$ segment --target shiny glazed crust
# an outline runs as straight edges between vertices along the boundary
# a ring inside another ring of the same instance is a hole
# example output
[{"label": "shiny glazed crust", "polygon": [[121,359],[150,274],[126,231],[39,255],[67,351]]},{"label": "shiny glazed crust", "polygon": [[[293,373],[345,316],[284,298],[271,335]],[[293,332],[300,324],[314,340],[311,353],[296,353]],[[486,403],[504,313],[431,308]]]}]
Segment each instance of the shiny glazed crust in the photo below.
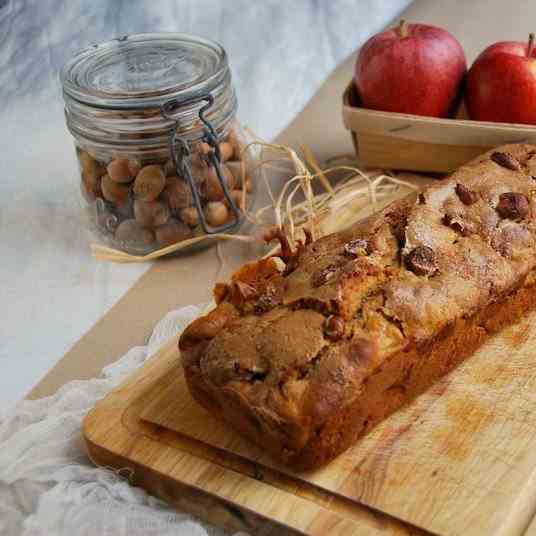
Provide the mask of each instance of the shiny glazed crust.
[{"label": "shiny glazed crust", "polygon": [[418,394],[476,350],[495,331],[517,319],[533,307],[536,290],[533,272],[536,266],[536,147],[522,144],[501,147],[479,157],[420,194],[392,204],[378,214],[347,230],[304,245],[291,252],[283,242],[280,257],[246,265],[234,275],[230,284],[215,287],[216,309],[191,324],[184,332],[179,343],[188,387],[197,401],[285,463],[304,469],[319,466],[343,451],[371,427]]}]

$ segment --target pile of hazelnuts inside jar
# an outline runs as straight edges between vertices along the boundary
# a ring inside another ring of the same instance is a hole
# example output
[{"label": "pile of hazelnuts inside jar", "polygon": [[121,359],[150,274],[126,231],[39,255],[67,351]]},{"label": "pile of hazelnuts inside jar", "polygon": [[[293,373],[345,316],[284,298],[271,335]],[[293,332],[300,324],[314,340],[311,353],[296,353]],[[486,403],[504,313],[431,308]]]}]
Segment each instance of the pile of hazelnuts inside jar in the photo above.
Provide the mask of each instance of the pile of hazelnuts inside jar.
[{"label": "pile of hazelnuts inside jar", "polygon": [[[191,186],[185,178],[179,175],[173,159],[138,158],[125,155],[105,158],[77,147],[77,152],[81,177],[81,190],[85,199],[93,209],[91,213],[98,231],[109,245],[132,254],[144,254],[204,234],[198,209],[195,205]],[[198,141],[191,144],[190,164],[192,177],[201,202],[201,206],[206,222],[213,227],[221,226],[235,218],[217,173],[208,156],[213,149],[205,141]],[[239,210],[243,211],[249,195],[252,191],[252,181],[246,165],[246,141],[240,127],[231,127],[228,133],[219,143],[221,179],[225,182],[232,201]]]},{"label": "pile of hazelnuts inside jar", "polygon": [[258,152],[248,145],[249,140],[237,117],[238,103],[226,52],[218,43],[198,36],[178,33],[131,34],[91,46],[79,52],[63,65],[60,75],[64,96],[66,125],[74,139],[80,171],[82,194],[86,201],[91,227],[105,245],[139,257],[178,244],[169,251],[192,249],[193,243],[210,244],[214,240],[203,240],[204,236],[237,231],[244,220],[245,207],[252,205],[254,166]]}]

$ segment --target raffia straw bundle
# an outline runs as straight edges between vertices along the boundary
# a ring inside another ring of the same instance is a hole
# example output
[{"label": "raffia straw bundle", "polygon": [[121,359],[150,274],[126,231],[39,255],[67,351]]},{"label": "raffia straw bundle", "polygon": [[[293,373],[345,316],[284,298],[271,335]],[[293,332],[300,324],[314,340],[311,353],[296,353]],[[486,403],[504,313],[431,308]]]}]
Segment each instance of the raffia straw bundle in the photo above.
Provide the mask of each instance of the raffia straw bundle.
[{"label": "raffia straw bundle", "polygon": [[[102,245],[92,244],[91,249],[96,259],[120,262],[143,262],[181,251],[203,242],[229,240],[247,242],[261,242],[267,228],[274,225],[283,230],[292,247],[303,235],[303,229],[308,227],[314,239],[348,227],[365,216],[379,209],[394,198],[418,189],[415,185],[379,170],[365,172],[352,165],[335,162],[351,161],[351,158],[341,157],[332,160],[334,166],[322,170],[309,149],[301,146],[302,158],[289,146],[254,141],[245,148],[244,152],[253,147],[260,149],[260,158],[253,168],[247,170],[260,178],[257,188],[265,186],[270,203],[253,211],[246,206],[246,190],[241,191],[245,218],[254,225],[254,232],[249,235],[237,234],[218,234],[197,236],[142,256],[133,255]],[[276,195],[271,180],[274,176],[274,171],[287,174],[291,177],[285,182],[280,192]],[[242,173],[245,178],[246,169],[243,162]]]}]

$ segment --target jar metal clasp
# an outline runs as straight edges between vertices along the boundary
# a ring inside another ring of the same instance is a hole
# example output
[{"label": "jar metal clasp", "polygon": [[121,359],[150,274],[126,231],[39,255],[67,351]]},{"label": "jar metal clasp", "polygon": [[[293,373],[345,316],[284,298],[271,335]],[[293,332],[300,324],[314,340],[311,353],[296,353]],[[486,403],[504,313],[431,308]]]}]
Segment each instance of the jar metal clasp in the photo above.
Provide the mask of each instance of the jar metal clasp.
[{"label": "jar metal clasp", "polygon": [[[213,95],[205,94],[200,96],[183,100],[179,99],[173,99],[166,102],[160,107],[162,115],[167,119],[176,121],[174,127],[170,133],[169,146],[171,156],[178,175],[184,177],[188,183],[192,193],[194,203],[198,213],[203,230],[208,234],[222,233],[236,227],[240,222],[240,211],[232,199],[221,169],[221,156],[218,136],[209,120],[204,115],[214,102]],[[204,101],[207,103],[199,109],[198,116],[204,127],[202,140],[208,144],[211,149],[207,155],[209,165],[213,166],[227,202],[234,218],[228,222],[216,227],[210,226],[206,220],[201,202],[200,195],[192,174],[191,157],[192,153],[190,143],[178,134],[179,121],[173,118],[172,114],[178,107],[193,105]]]}]

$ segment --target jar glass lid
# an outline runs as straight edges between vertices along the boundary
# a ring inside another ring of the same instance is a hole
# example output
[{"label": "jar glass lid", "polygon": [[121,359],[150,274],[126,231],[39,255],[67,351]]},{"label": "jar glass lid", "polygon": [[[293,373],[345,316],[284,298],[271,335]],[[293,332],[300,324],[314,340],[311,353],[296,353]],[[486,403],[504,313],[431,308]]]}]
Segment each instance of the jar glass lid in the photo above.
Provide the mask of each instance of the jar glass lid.
[{"label": "jar glass lid", "polygon": [[137,34],[120,38],[87,48],[79,53],[63,67],[60,77],[64,91],[69,97],[83,103],[105,108],[143,108],[159,106],[168,100],[180,96],[181,100],[195,97],[200,94],[210,92],[221,84],[229,68],[226,54],[223,48],[215,42],[194,36],[177,33],[160,33],[156,34]]}]

